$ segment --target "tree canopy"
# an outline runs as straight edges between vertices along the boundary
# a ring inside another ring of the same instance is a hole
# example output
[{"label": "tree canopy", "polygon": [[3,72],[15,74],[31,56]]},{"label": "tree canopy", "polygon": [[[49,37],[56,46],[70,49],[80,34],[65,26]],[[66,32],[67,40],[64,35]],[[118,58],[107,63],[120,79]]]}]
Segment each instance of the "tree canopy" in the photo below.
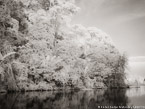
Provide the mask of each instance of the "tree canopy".
[{"label": "tree canopy", "polygon": [[[16,52],[15,56],[11,62],[9,62],[14,72],[11,72],[14,76],[18,89],[19,90],[49,90],[67,87],[70,88],[101,88],[108,87],[107,81],[112,77],[108,77],[114,73],[123,74],[124,76],[124,65],[126,64],[126,60],[125,56],[119,53],[110,37],[105,33],[95,27],[86,28],[81,25],[76,24],[72,26],[70,22],[72,17],[79,9],[75,4],[75,0],[1,0],[0,3],[1,6],[0,11],[0,39],[0,54],[3,56],[11,52]],[[4,69],[6,64],[2,65],[3,70]],[[124,80],[122,78],[121,82]],[[109,78],[105,79],[107,77]]]}]

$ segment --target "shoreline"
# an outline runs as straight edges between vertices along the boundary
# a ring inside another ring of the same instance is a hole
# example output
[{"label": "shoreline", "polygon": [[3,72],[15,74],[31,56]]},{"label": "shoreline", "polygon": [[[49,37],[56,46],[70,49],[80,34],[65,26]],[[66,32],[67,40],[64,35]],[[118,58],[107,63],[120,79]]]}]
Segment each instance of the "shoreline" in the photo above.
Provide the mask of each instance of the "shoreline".
[{"label": "shoreline", "polygon": [[105,90],[110,89],[110,90],[114,89],[118,90],[116,89],[125,89],[136,88],[134,87],[122,87],[118,88],[114,87],[113,88],[109,87],[111,88],[107,87],[103,87],[105,88],[61,88],[46,90],[18,90],[20,91],[12,90],[4,90],[0,91],[0,95],[2,93],[12,93],[23,92],[21,93],[30,92],[43,92],[56,91],[83,91],[96,90]]}]

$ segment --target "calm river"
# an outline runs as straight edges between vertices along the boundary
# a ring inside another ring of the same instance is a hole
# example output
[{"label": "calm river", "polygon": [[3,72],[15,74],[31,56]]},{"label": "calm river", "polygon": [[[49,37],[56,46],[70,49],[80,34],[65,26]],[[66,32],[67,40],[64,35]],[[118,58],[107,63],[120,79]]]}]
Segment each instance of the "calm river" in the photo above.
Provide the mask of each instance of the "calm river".
[{"label": "calm river", "polygon": [[98,109],[102,108],[109,109],[120,108],[123,106],[142,106],[137,108],[140,109],[145,109],[145,87],[143,87],[136,89],[137,88],[126,89],[128,90],[123,89],[117,90],[118,89],[108,90],[97,90],[77,91],[64,91],[66,92],[61,91],[57,92],[58,91],[51,92],[53,91],[47,92],[34,92],[20,93],[0,94],[0,109]]}]

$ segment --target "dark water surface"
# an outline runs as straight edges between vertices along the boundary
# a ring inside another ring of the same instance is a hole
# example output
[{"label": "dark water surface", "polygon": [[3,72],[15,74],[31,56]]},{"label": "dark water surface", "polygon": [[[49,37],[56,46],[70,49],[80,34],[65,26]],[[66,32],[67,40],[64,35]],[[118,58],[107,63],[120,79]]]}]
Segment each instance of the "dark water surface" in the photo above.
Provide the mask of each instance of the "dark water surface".
[{"label": "dark water surface", "polygon": [[[74,91],[60,91],[38,92],[32,92],[20,93],[0,94],[0,109],[100,109],[99,106],[126,106],[130,105],[141,106],[145,106],[145,87],[142,87],[138,89],[134,88],[125,90],[126,89],[122,89],[116,90],[118,89],[108,90],[100,90]],[[109,108],[113,109],[111,107],[107,107],[104,109],[109,109]]]}]

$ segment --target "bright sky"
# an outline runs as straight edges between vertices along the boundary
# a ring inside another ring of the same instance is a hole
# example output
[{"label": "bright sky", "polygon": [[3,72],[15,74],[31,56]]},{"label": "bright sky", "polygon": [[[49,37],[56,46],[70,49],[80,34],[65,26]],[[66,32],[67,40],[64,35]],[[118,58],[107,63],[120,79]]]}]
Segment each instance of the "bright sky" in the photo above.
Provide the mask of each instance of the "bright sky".
[{"label": "bright sky", "polygon": [[87,27],[94,26],[102,30],[111,36],[111,37],[116,45],[116,46],[121,52],[126,51],[128,55],[133,57],[136,56],[145,56],[145,0],[76,0],[76,4],[81,8],[80,12],[73,18],[72,22],[74,23],[81,24]]}]

